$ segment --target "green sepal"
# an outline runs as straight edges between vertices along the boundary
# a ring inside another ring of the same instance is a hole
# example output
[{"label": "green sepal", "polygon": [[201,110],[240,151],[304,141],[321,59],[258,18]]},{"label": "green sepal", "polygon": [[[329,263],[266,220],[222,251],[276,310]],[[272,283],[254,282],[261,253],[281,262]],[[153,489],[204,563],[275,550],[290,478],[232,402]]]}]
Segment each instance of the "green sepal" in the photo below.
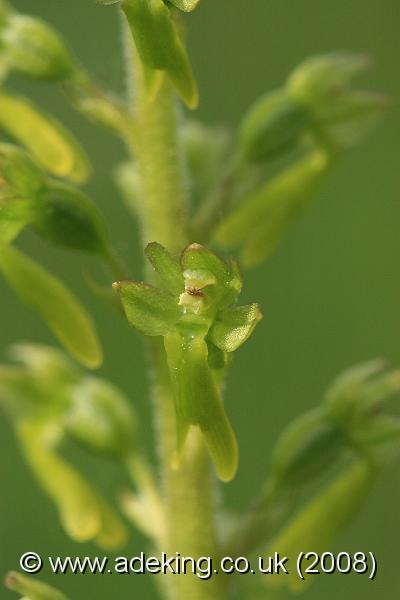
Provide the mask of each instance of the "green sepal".
[{"label": "green sepal", "polygon": [[236,474],[238,463],[238,447],[235,435],[226,414],[218,388],[208,363],[208,351],[206,342],[201,334],[197,334],[191,329],[185,330],[183,326],[164,337],[164,341],[170,373],[174,391],[177,425],[177,433],[178,455],[181,454],[190,426],[198,426],[201,431],[218,476],[223,481],[230,481]]},{"label": "green sepal", "polygon": [[[25,423],[21,423],[18,428],[18,434],[25,457],[35,476],[44,490],[54,502],[58,509],[60,520],[67,534],[75,541],[84,542],[91,540],[100,541],[106,548],[113,549],[123,545],[128,537],[124,526],[114,510],[98,492],[87,483],[80,473],[60,457],[48,443],[43,442],[49,434],[35,426]],[[112,524],[113,532],[109,529]]]},{"label": "green sepal", "polygon": [[182,253],[181,262],[183,272],[199,272],[210,273],[215,279],[215,294],[217,295],[216,302],[221,309],[232,304],[240,293],[242,288],[242,279],[236,264],[232,261],[228,266],[209,249],[199,244],[195,243],[187,247]]},{"label": "green sepal", "polygon": [[108,256],[110,249],[110,245],[105,224],[96,206],[86,195],[76,188],[56,181],[49,181],[39,192],[33,205],[33,218],[32,223],[37,233],[54,244],[68,248]]},{"label": "green sepal", "polygon": [[209,336],[212,342],[221,350],[225,352],[233,352],[243,344],[251,335],[255,327],[262,317],[258,303],[249,305],[236,307],[222,311],[218,316],[210,330]]},{"label": "green sepal", "polygon": [[[288,557],[290,564],[295,565],[300,552],[312,551],[318,553],[326,551],[338,535],[348,524],[352,522],[362,507],[375,480],[375,471],[368,463],[359,461],[350,466],[302,509],[291,520],[269,545],[271,550],[279,549],[279,554]],[[294,591],[300,591],[313,581],[313,576],[306,576],[305,582],[300,579],[295,569],[291,569],[289,575],[278,574],[272,577],[266,576],[263,580],[271,586],[280,587],[288,587]]]},{"label": "green sepal", "polygon": [[58,81],[67,79],[74,73],[75,67],[72,57],[64,42],[58,32],[42,20],[30,16],[13,13],[8,18],[0,33],[0,58],[5,61],[8,68],[24,75],[37,79],[51,81]]},{"label": "green sepal", "polygon": [[85,448],[94,453],[121,459],[126,458],[133,450],[135,435],[135,426],[132,411],[127,400],[116,387],[101,379],[92,377],[84,379],[72,389],[70,404],[63,421],[67,434]]},{"label": "green sepal", "polygon": [[113,284],[113,287],[120,297],[128,320],[136,329],[145,335],[152,336],[162,336],[167,334],[177,322],[182,312],[175,299],[170,293],[165,291],[143,283],[134,281],[121,281]]},{"label": "green sepal", "polygon": [[293,150],[307,131],[309,131],[314,118],[306,105],[290,97],[285,90],[278,90],[268,94],[255,103],[244,118],[239,133],[239,152],[247,160],[253,162],[261,162],[278,157],[288,150]]},{"label": "green sepal", "polygon": [[44,114],[30,102],[24,98],[12,96],[3,92],[0,95],[0,128],[26,148],[38,164],[53,175],[79,183],[84,182],[90,174],[90,167],[85,153],[73,136],[59,123],[54,119]]},{"label": "green sepal", "polygon": [[22,594],[25,600],[68,600],[67,596],[58,590],[51,586],[38,580],[37,578],[29,577],[20,573],[11,571],[7,575],[5,581],[6,587],[12,591]]},{"label": "green sepal", "polygon": [[273,452],[271,467],[273,479],[277,486],[302,486],[326,472],[342,458],[346,442],[342,432],[334,423],[330,422],[324,410],[317,408],[298,417],[282,433]]},{"label": "green sepal", "polygon": [[197,87],[186,50],[181,41],[172,17],[171,12],[162,0],[123,0],[121,7],[126,16],[139,54],[145,69],[167,72],[177,90],[189,107],[195,108],[198,102],[198,94]]},{"label": "green sepal", "polygon": [[162,245],[156,242],[153,242],[148,244],[145,250],[145,254],[159,277],[162,284],[171,294],[178,297],[184,291],[185,285],[181,267],[179,261],[172,256]]},{"label": "green sepal", "polygon": [[276,175],[272,180],[268,181],[258,190],[243,200],[227,219],[217,228],[214,234],[214,241],[220,246],[241,246],[241,261],[247,266],[254,266],[267,257],[273,250],[297,216],[301,214],[323,182],[328,170],[330,163],[325,153],[316,150]]},{"label": "green sepal", "polygon": [[102,351],[92,322],[90,317],[69,290],[57,279],[32,260],[14,248],[7,246],[0,246],[0,269],[10,285],[21,300],[39,313],[56,336],[73,355],[85,365],[91,368],[97,368],[102,360]]}]

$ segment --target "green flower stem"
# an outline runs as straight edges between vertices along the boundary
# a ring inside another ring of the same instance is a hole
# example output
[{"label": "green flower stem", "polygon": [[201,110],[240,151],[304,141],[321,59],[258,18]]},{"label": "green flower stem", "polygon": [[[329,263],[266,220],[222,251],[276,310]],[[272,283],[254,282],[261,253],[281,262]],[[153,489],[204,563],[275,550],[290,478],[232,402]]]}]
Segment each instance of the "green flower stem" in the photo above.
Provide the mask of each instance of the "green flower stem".
[{"label": "green flower stem", "polygon": [[[173,252],[179,252],[188,242],[186,231],[186,194],[177,137],[177,116],[174,96],[169,84],[164,82],[154,99],[149,98],[143,76],[141,65],[132,46],[130,34],[126,32],[127,62],[131,61],[133,77],[133,99],[135,128],[132,144],[135,158],[140,170],[145,202],[141,210],[143,242],[158,241]],[[171,465],[176,448],[176,428],[173,395],[162,339],[154,338],[150,343],[150,353],[152,366],[153,396],[162,474],[167,534],[166,547],[159,549],[173,555],[178,551],[183,557],[216,556],[218,552],[214,520],[214,496],[209,461],[199,434],[193,431],[187,441],[187,450],[179,467],[175,468]],[[167,587],[169,597],[174,600],[223,600],[225,593],[217,576],[206,582],[193,575],[170,576]]]}]

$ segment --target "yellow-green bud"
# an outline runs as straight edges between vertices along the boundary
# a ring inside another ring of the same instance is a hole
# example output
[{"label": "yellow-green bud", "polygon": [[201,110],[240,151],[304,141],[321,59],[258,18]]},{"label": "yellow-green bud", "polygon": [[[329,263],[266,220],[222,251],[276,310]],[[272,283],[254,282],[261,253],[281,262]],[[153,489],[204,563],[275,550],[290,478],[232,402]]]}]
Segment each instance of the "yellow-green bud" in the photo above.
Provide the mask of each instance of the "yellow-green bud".
[{"label": "yellow-green bud", "polygon": [[24,15],[13,14],[8,17],[0,35],[1,52],[9,68],[22,74],[35,78],[53,81],[66,79],[74,72],[74,63],[70,53],[59,34],[51,27],[39,19]]}]

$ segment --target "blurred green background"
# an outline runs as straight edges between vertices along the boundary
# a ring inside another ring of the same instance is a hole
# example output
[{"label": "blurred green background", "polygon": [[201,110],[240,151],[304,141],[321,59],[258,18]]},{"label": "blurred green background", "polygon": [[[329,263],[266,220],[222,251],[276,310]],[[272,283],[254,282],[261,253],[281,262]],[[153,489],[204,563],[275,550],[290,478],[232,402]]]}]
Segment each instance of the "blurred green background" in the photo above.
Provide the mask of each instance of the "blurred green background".
[{"label": "blurred green background", "polygon": [[[318,402],[326,386],[338,371],[353,363],[384,355],[395,365],[400,365],[400,189],[399,140],[400,122],[397,100],[400,96],[399,60],[400,48],[398,0],[337,0],[331,3],[314,0],[204,0],[194,15],[187,19],[192,55],[202,94],[198,116],[207,122],[234,125],[250,102],[261,93],[280,84],[294,65],[313,53],[337,50],[368,52],[375,60],[374,69],[365,79],[369,87],[385,91],[396,100],[385,120],[361,148],[348,155],[307,215],[295,226],[286,242],[266,265],[247,274],[244,299],[261,302],[265,318],[251,342],[240,352],[229,379],[228,396],[229,410],[241,443],[241,467],[237,480],[223,490],[231,507],[243,508],[256,492],[266,472],[271,447],[282,427],[294,416]],[[90,545],[78,546],[65,538],[52,506],[33,481],[20,456],[9,423],[0,420],[1,483],[0,504],[0,574],[18,566],[19,556],[28,549],[47,555],[103,554]],[[321,576],[305,595],[309,600],[399,598],[400,474],[395,466],[384,477],[357,521],[337,543],[336,549],[374,551],[378,560],[378,576],[373,583],[360,576]],[[106,357],[102,373],[126,389],[143,421],[145,443],[151,448],[151,423],[141,339],[88,293],[81,272],[92,267],[92,261],[51,249],[35,237],[24,236],[22,245],[43,263],[61,273],[93,311],[104,344]],[[68,107],[59,91],[15,78],[11,84],[53,111],[80,137],[94,163],[94,176],[87,189],[104,211],[117,245],[129,262],[132,273],[140,274],[141,260],[137,229],[119,199],[112,181],[112,168],[124,155],[123,148],[112,136],[95,128]],[[103,84],[120,90],[122,83],[117,13],[112,7],[96,7],[94,0],[14,0],[17,9],[41,16],[61,29],[78,56]],[[148,578],[86,575],[48,579],[76,599],[143,598],[150,600],[157,597]],[[21,306],[0,280],[0,340],[2,360],[11,341],[26,339],[53,343],[51,336],[36,316]],[[77,455],[81,465],[104,489],[118,490],[125,480],[112,466]],[[143,539],[136,533],[122,554],[133,555],[145,548]],[[256,598],[255,591],[241,593],[242,598]],[[13,597],[1,590],[0,597]]]}]

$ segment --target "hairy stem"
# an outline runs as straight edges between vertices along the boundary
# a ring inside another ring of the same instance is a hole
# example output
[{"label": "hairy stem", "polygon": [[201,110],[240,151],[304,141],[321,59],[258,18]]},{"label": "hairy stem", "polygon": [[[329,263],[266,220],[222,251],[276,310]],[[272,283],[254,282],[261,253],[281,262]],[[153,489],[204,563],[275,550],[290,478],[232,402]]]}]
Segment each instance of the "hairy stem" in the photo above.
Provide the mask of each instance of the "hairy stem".
[{"label": "hairy stem", "polygon": [[[164,81],[154,98],[149,97],[140,63],[133,48],[130,36],[126,35],[126,44],[129,54],[127,58],[133,62],[131,72],[134,78],[132,87],[134,120],[133,152],[139,168],[144,199],[140,214],[144,242],[158,241],[174,253],[179,253],[188,242],[186,231],[187,220],[184,176],[179,151],[177,114],[174,95],[168,81]],[[203,443],[197,432],[193,431],[189,437],[185,455],[179,467],[173,469],[171,465],[176,447],[176,430],[173,394],[162,340],[155,338],[150,345],[152,372],[152,391],[157,429],[159,454],[161,463],[166,522],[166,547],[160,549],[170,556],[179,555],[196,558],[203,556],[217,556],[218,551],[214,519],[215,515],[214,494],[209,462]],[[174,600],[224,600],[222,582],[215,577],[208,581],[203,581],[193,574],[168,577],[166,588],[168,597]]]}]

